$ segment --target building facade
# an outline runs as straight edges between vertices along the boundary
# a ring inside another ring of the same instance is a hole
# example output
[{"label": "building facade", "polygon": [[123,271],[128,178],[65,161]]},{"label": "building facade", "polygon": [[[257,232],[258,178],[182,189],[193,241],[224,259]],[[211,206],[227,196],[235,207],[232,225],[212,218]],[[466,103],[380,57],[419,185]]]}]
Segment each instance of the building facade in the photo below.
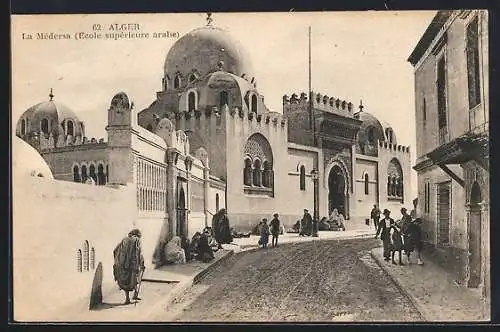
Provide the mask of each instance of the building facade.
[{"label": "building facade", "polygon": [[481,289],[484,298],[489,302],[490,276],[489,164],[488,24],[488,15],[486,11],[476,10],[438,11],[408,60],[414,67],[415,83],[415,105],[417,145],[417,160],[414,168],[418,173],[419,214],[424,220],[426,242],[443,265],[454,272],[457,281],[469,287]]},{"label": "building facade", "polygon": [[[26,111],[18,122],[16,134],[38,149],[49,165],[56,179],[105,185],[132,185],[137,193],[137,218],[147,224],[150,219],[165,225],[167,238],[175,234],[189,235],[209,223],[213,214],[222,207],[227,208],[232,227],[241,231],[251,230],[262,218],[277,212],[288,229],[302,216],[303,209],[316,210],[319,217],[328,216],[334,208],[352,220],[367,218],[374,203],[397,212],[404,204],[410,209],[410,177],[411,167],[409,147],[397,143],[394,129],[377,119],[361,107],[357,111],[351,102],[315,93],[283,96],[283,114],[269,110],[257,88],[257,79],[244,49],[228,32],[209,23],[184,35],[170,48],[165,61],[161,88],[151,106],[136,113],[126,94],[120,93],[113,98],[108,112],[107,139],[86,139],[85,126],[73,111],[55,101],[51,92],[50,100],[37,104]],[[314,184],[313,169],[318,176],[317,191]]]}]

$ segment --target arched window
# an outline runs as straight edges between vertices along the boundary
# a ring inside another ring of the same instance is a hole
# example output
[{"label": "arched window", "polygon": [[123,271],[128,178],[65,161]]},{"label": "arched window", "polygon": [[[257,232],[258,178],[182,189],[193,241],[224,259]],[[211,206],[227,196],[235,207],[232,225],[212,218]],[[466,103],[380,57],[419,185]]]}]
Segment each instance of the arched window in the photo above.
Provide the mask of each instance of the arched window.
[{"label": "arched window", "polygon": [[90,251],[90,269],[93,270],[94,270],[95,266],[95,250],[93,246]]},{"label": "arched window", "polygon": [[302,191],[306,190],[306,175],[305,166],[302,165],[300,168],[300,190]]},{"label": "arched window", "polygon": [[76,164],[73,168],[73,176],[74,182],[80,182],[80,175],[79,168]]},{"label": "arched window", "polygon": [[27,120],[23,119],[21,121],[21,134],[24,135],[26,134],[26,121]]},{"label": "arched window", "polygon": [[219,106],[221,111],[225,105],[228,105],[229,107],[229,95],[227,91],[221,91],[220,94],[219,102],[220,100]]},{"label": "arched window", "polygon": [[196,93],[194,91],[190,91],[188,94],[188,111],[192,111],[196,110]]},{"label": "arched window", "polygon": [[251,112],[255,112],[256,114],[257,110],[257,97],[254,93],[251,98]]},{"label": "arched window", "polygon": [[69,135],[73,136],[74,134],[74,126],[73,121],[69,120],[67,122],[67,135]]},{"label": "arched window", "polygon": [[219,206],[220,208],[219,203],[220,205],[219,200],[219,195],[217,192],[215,198],[216,207],[215,211],[219,211]]},{"label": "arched window", "polygon": [[81,182],[85,183],[87,179],[87,169],[86,165],[82,165],[81,170]]},{"label": "arched window", "polygon": [[403,199],[404,187],[404,179],[402,170],[401,165],[397,159],[393,158],[389,163],[388,168],[388,195],[399,199]]},{"label": "arched window", "polygon": [[374,127],[369,127],[367,131],[367,134],[368,142],[373,145],[375,142],[375,131]]},{"label": "arched window", "polygon": [[250,159],[246,158],[244,162],[245,162],[244,171],[244,175],[243,173],[244,179],[244,185],[249,186],[253,185],[252,184],[252,163]]},{"label": "arched window", "polygon": [[97,179],[98,181],[97,180],[98,185],[105,185],[106,183],[106,177],[104,173],[104,166],[101,164],[98,165]]},{"label": "arched window", "polygon": [[[273,158],[272,149],[268,141],[265,136],[259,133],[257,133],[250,136],[247,141],[244,148],[245,164],[244,181],[246,185],[244,192],[248,194],[255,194],[273,196],[274,179],[273,164]],[[258,187],[263,188],[257,191],[253,188],[247,188],[251,185]],[[261,190],[263,189],[268,189],[270,190]],[[252,167],[252,161],[253,163],[253,170]]]},{"label": "arched window", "polygon": [[49,132],[49,123],[48,119],[42,119],[41,122],[41,130],[44,134],[48,134]]},{"label": "arched window", "polygon": [[195,81],[196,79],[196,75],[192,74],[189,76],[189,82],[191,83]]},{"label": "arched window", "polygon": [[82,253],[81,249],[78,249],[77,252],[76,262],[77,266],[77,270],[78,272],[82,272]]},{"label": "arched window", "polygon": [[83,264],[82,262],[83,267],[83,271],[89,271],[89,243],[86,239],[83,244]]},{"label": "arched window", "polygon": [[95,170],[95,165],[91,164],[93,165],[90,165],[89,170],[89,175],[97,184],[97,178]]},{"label": "arched window", "polygon": [[261,179],[262,181],[262,176],[261,161],[258,159],[257,158],[254,162],[253,173],[253,185],[256,186],[261,186],[262,184]]},{"label": "arched window", "polygon": [[179,89],[181,85],[181,80],[180,75],[177,75],[174,80],[174,87],[175,89]]},{"label": "arched window", "polygon": [[365,195],[368,195],[369,193],[369,176],[370,175],[366,174],[364,176],[364,187]]}]

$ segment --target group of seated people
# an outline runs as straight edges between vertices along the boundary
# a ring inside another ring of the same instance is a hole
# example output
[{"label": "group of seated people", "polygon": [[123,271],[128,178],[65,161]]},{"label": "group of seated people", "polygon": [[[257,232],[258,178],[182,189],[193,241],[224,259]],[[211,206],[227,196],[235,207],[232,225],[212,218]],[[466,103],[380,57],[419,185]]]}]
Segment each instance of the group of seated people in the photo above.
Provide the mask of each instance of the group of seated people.
[{"label": "group of seated people", "polygon": [[219,245],[213,235],[211,227],[205,227],[202,232],[196,232],[190,241],[187,237],[174,236],[168,243],[163,242],[161,245],[161,257],[157,265],[185,264],[193,259],[204,262],[209,262],[215,258],[214,253],[219,250]]},{"label": "group of seated people", "polygon": [[329,219],[325,217],[320,220],[318,227],[318,229],[322,231],[325,230],[339,231],[340,230],[345,231],[345,219],[342,213],[339,213],[337,209],[335,208],[330,215]]}]

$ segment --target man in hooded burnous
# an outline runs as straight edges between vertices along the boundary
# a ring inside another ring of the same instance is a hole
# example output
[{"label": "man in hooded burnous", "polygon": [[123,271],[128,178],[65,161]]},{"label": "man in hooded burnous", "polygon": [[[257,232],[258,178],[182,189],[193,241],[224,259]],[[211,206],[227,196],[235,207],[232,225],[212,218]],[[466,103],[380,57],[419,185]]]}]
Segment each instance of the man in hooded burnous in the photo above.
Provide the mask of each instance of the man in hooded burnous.
[{"label": "man in hooded burnous", "polygon": [[125,304],[131,303],[129,295],[130,291],[134,291],[133,299],[137,301],[141,299],[138,296],[138,287],[142,274],[145,269],[141,243],[140,240],[142,235],[138,229],[134,229],[117,245],[113,252],[114,258],[113,272],[115,281],[124,292],[126,297]]}]

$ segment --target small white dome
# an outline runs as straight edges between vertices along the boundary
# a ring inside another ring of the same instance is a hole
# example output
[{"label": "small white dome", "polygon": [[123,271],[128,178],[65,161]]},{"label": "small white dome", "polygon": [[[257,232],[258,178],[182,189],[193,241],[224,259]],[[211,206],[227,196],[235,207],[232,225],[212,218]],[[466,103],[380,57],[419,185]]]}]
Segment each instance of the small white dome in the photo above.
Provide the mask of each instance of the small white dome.
[{"label": "small white dome", "polygon": [[26,177],[30,176],[41,177],[48,179],[54,179],[52,172],[50,168],[41,155],[31,146],[19,137],[14,136],[12,143],[12,169],[14,177]]}]

